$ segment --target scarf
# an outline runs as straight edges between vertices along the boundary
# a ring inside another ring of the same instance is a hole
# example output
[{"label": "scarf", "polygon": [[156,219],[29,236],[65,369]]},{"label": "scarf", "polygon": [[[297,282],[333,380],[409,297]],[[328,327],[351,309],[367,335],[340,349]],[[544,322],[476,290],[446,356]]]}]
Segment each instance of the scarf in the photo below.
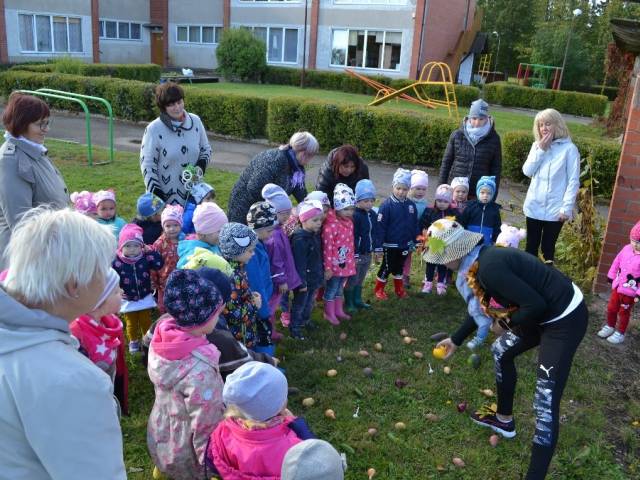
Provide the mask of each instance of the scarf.
[{"label": "scarf", "polygon": [[474,146],[483,138],[488,135],[492,127],[492,123],[491,119],[488,119],[484,126],[472,128],[468,120],[465,120],[464,125],[465,131],[471,142]]},{"label": "scarf", "polygon": [[35,142],[32,141],[23,136],[15,137],[12,135],[7,131],[5,131],[4,138],[8,140],[9,139],[19,140],[23,141],[29,145],[38,149],[44,154],[46,155],[48,153],[48,149],[42,144]]},{"label": "scarf", "polygon": [[160,120],[171,130],[175,132],[180,129],[181,130],[191,130],[193,127],[193,121],[191,121],[191,125],[187,128],[186,126],[187,120],[191,118],[188,112],[184,110],[185,119],[181,122],[175,120],[166,113],[160,113]]},{"label": "scarf", "polygon": [[136,263],[141,260],[146,253],[146,249],[144,245],[143,247],[140,254],[134,257],[126,257],[122,252],[122,247],[117,249],[116,255],[121,262],[131,265],[137,264]]},{"label": "scarf", "polygon": [[290,170],[292,173],[290,178],[290,182],[293,189],[301,188],[305,188],[305,168],[299,164],[297,159],[295,153],[291,147],[287,151],[289,163]]},{"label": "scarf", "polygon": [[117,356],[117,351],[123,340],[123,326],[121,321],[116,315],[112,314],[101,317],[99,322],[87,314],[77,318],[70,327],[73,333],[87,352],[90,360],[95,364],[103,364],[110,366],[114,363]]}]

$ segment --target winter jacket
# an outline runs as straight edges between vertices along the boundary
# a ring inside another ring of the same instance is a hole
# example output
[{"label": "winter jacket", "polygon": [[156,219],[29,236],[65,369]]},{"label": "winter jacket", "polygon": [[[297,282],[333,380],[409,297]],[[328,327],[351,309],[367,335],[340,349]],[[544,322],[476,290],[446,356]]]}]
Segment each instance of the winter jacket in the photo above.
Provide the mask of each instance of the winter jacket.
[{"label": "winter jacket", "polygon": [[134,264],[123,262],[118,256],[113,260],[112,265],[120,277],[120,286],[122,289],[126,300],[135,302],[143,299],[152,293],[151,274],[153,270],[159,271],[163,265],[163,259],[159,253],[147,247],[144,253],[140,259]]},{"label": "winter jacket", "polygon": [[152,279],[152,283],[157,293],[158,308],[161,313],[165,313],[163,300],[163,296],[167,280],[170,274],[176,269],[179,258],[178,251],[178,244],[168,240],[163,233],[153,244],[153,249],[161,255],[163,262],[162,268],[151,273]]},{"label": "winter jacket", "polygon": [[288,237],[284,231],[282,226],[278,225],[275,229],[272,236],[264,242],[269,258],[274,292],[281,285],[286,283],[290,291],[300,286],[301,281],[296,269],[292,251],[291,244]]},{"label": "winter jacket", "polygon": [[325,221],[322,226],[322,234],[323,266],[325,270],[331,270],[333,276],[342,277],[347,277],[355,275],[354,232],[354,227],[351,219],[338,217],[334,209],[328,211]]},{"label": "winter jacket", "polygon": [[[250,288],[245,266],[239,262],[231,261],[230,265],[233,269],[230,279],[232,284],[232,290],[231,297],[223,309],[220,315],[219,325],[223,326],[229,330],[234,336],[239,341],[249,348],[254,347],[257,343],[257,324],[258,310],[254,304],[252,292]],[[268,299],[262,299],[263,303],[267,303]]]},{"label": "winter jacket", "polygon": [[439,178],[439,184],[449,184],[454,177],[464,177],[469,178],[469,191],[471,196],[475,196],[477,182],[481,176],[496,176],[496,189],[494,199],[498,197],[502,164],[501,140],[493,125],[488,134],[477,142],[475,147],[465,131],[465,124],[469,118],[465,118],[460,128],[454,131],[450,137],[442,161]]},{"label": "winter jacket", "polygon": [[354,230],[354,240],[355,256],[364,255],[369,254],[374,251],[374,245],[381,245],[379,227],[376,213],[372,210],[366,211],[356,207],[353,218]]},{"label": "winter jacket", "polygon": [[420,231],[428,229],[435,221],[448,217],[455,217],[457,212],[452,208],[448,208],[445,210],[440,210],[434,206],[434,207],[425,209],[419,221]]},{"label": "winter jacket", "polygon": [[316,289],[322,284],[324,276],[323,267],[322,245],[320,235],[307,231],[302,228],[298,228],[292,235],[291,240],[293,254],[295,265],[301,281],[299,288],[303,288]]},{"label": "winter jacket", "polygon": [[271,312],[269,308],[268,302],[273,293],[273,283],[271,277],[270,263],[267,251],[262,241],[257,241],[254,254],[245,267],[249,284],[251,290],[260,294],[262,299],[261,306],[258,312],[259,317],[263,319],[271,317]]},{"label": "winter jacket", "polygon": [[410,200],[399,201],[394,195],[390,195],[379,207],[377,220],[380,230],[379,243],[376,247],[404,249],[410,248],[414,243],[418,234],[418,225],[417,210],[414,203]]},{"label": "winter jacket", "polygon": [[501,206],[493,201],[484,204],[477,200],[474,200],[467,203],[465,210],[457,216],[458,222],[466,229],[470,231],[483,234],[484,238],[483,244],[494,244],[499,234],[502,222],[500,212]]},{"label": "winter jacket", "polygon": [[[0,252],[4,251],[10,240],[11,232],[23,213],[32,208],[44,204],[49,204],[56,208],[65,208],[69,202],[69,194],[63,178],[59,171],[47,156],[46,151],[22,139],[9,136],[0,149]],[[2,255],[0,255],[0,269],[4,268]]]},{"label": "winter jacket", "polygon": [[116,216],[109,220],[105,220],[101,218],[97,219],[98,223],[109,227],[115,238],[118,241],[120,232],[125,225],[126,225],[126,221],[122,218],[118,216]]},{"label": "winter jacket", "polygon": [[[236,222],[246,224],[246,214],[253,203],[263,200],[261,192],[263,187],[268,183],[273,183],[283,188],[288,195],[293,195],[298,202],[302,201],[307,194],[304,184],[304,167],[298,165],[292,150],[288,146],[284,149],[271,149],[260,153],[253,158],[235,183],[229,197],[234,200],[229,203],[228,216],[229,222]],[[295,172],[300,178],[301,184],[292,182],[292,177]]]},{"label": "winter jacket", "polygon": [[146,219],[141,219],[136,217],[131,222],[139,226],[143,229],[143,240],[146,245],[151,245],[162,235],[163,231],[161,221],[153,221]]},{"label": "winter jacket", "polygon": [[364,179],[370,179],[368,167],[362,160],[359,170],[346,177],[340,176],[336,177],[331,166],[331,162],[335,149],[328,154],[328,158],[324,161],[319,170],[318,177],[316,182],[315,189],[323,192],[327,194],[333,207],[333,195],[335,186],[339,183],[347,184],[354,192],[358,181]]},{"label": "winter jacket", "polygon": [[203,337],[194,337],[178,327],[173,317],[167,316],[158,323],[151,343],[148,362],[148,373],[155,389],[155,401],[148,421],[147,432],[147,445],[154,463],[158,469],[173,480],[194,480],[204,478],[204,459],[208,438],[222,418],[224,407],[222,400],[223,383],[218,368],[219,350]]},{"label": "winter jacket", "polygon": [[210,244],[197,239],[187,239],[181,240],[178,244],[178,253],[179,259],[177,263],[177,268],[183,268],[184,266],[189,260],[194,251],[198,247],[200,247],[210,251],[215,254],[221,256],[221,252],[219,246]]},{"label": "winter jacket", "polygon": [[79,342],[69,334],[69,322],[40,310],[30,309],[15,300],[0,287],[0,437],[2,444],[0,451],[0,478],[15,480],[37,480],[126,479],[121,432],[111,378],[78,351]]},{"label": "winter jacket", "polygon": [[547,152],[539,148],[535,141],[522,168],[524,174],[531,179],[523,207],[524,213],[529,218],[546,221],[557,221],[560,213],[572,218],[577,193],[580,183],[580,153],[569,137],[553,140]]},{"label": "winter jacket", "polygon": [[636,298],[640,300],[640,253],[635,252],[630,244],[627,244],[618,254],[615,258],[608,272],[608,277],[612,282],[612,288],[617,290],[618,293],[631,297]]}]

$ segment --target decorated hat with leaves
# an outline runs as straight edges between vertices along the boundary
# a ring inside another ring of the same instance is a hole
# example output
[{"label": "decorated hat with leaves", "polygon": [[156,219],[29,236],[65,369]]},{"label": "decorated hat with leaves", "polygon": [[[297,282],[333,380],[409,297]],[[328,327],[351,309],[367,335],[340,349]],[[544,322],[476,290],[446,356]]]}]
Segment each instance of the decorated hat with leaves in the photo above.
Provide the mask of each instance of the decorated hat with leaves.
[{"label": "decorated hat with leaves", "polygon": [[428,228],[425,243],[423,258],[427,263],[440,264],[446,264],[461,258],[468,254],[483,238],[483,235],[465,230],[458,222],[451,218],[445,218],[436,221]]}]

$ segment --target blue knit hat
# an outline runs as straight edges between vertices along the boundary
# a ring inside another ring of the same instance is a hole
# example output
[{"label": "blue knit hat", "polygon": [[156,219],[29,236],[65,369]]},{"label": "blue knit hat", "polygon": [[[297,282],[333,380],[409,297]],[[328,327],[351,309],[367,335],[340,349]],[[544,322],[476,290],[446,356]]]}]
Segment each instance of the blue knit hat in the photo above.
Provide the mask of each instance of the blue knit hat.
[{"label": "blue knit hat", "polygon": [[410,188],[411,182],[411,171],[402,168],[398,168],[393,176],[393,180],[392,184],[394,187],[399,184],[406,186],[408,188]]},{"label": "blue knit hat", "polygon": [[223,304],[223,297],[215,283],[200,276],[196,271],[177,269],[169,275],[164,293],[164,305],[167,311],[176,321],[179,326],[191,328],[195,328],[204,325],[209,319]]},{"label": "blue knit hat", "polygon": [[204,182],[200,182],[193,185],[190,191],[190,193],[193,197],[195,201],[196,205],[199,205],[203,200],[210,192],[214,192],[215,196],[215,191],[214,187],[209,184]]},{"label": "blue knit hat", "polygon": [[355,191],[356,202],[363,200],[370,199],[376,199],[376,190],[374,185],[372,181],[368,179],[364,179],[357,182],[356,186]]},{"label": "blue knit hat", "polygon": [[489,188],[491,191],[491,198],[493,199],[496,189],[495,176],[482,176],[478,181],[476,187],[476,196],[480,197],[479,196],[481,188]]},{"label": "blue knit hat", "polygon": [[336,211],[345,209],[350,207],[354,207],[356,201],[354,193],[352,189],[348,185],[341,183],[337,183],[334,189],[334,207]]},{"label": "blue knit hat", "polygon": [[140,217],[150,217],[158,213],[165,206],[165,202],[155,195],[148,192],[143,194],[138,198],[137,203],[137,212]]},{"label": "blue knit hat", "polygon": [[243,224],[231,222],[225,224],[222,228],[219,234],[219,247],[224,258],[230,260],[240,256],[257,243],[257,235],[254,230]]}]

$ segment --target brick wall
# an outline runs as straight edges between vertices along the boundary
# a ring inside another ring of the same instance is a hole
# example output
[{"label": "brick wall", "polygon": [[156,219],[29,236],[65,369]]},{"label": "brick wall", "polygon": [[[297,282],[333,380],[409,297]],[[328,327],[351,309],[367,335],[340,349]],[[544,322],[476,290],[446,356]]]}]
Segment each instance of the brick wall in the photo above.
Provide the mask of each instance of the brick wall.
[{"label": "brick wall", "polygon": [[312,0],[310,11],[310,29],[308,53],[308,58],[309,60],[307,64],[308,68],[312,69],[316,69],[317,54],[318,32],[319,8],[320,0]]},{"label": "brick wall", "polygon": [[8,63],[8,56],[7,37],[6,32],[5,9],[5,4],[4,0],[0,0],[0,63]]},{"label": "brick wall", "polygon": [[169,29],[168,26],[168,0],[150,0],[150,22],[153,24],[157,24],[162,25],[163,31],[163,65],[165,68],[168,64]]},{"label": "brick wall", "polygon": [[99,46],[100,48],[99,37],[99,0],[91,0],[91,20],[92,42],[92,54],[94,63],[100,63],[100,53]]}]

